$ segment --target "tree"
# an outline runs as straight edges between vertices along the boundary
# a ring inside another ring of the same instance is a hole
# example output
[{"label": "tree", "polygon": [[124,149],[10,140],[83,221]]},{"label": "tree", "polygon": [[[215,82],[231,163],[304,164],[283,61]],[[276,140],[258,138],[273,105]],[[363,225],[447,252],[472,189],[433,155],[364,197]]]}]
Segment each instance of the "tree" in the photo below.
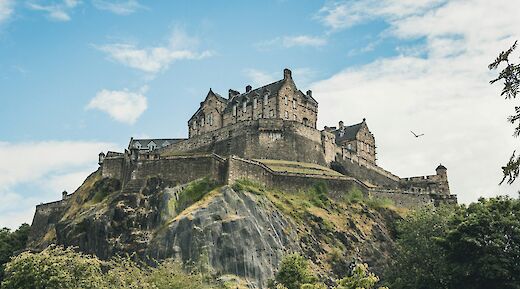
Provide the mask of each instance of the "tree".
[{"label": "tree", "polygon": [[281,284],[288,289],[300,289],[302,285],[307,284],[312,284],[317,280],[310,268],[309,263],[304,257],[297,253],[293,253],[285,256],[281,261],[280,268],[275,277],[275,281],[279,284]]},{"label": "tree", "polygon": [[[379,282],[379,278],[373,273],[369,272],[368,265],[366,264],[357,264],[352,271],[351,276],[346,277],[338,281],[338,285],[337,289],[372,289]],[[379,287],[379,289],[389,289],[386,287]]]},{"label": "tree", "polygon": [[447,262],[446,266],[449,266],[452,276],[450,288],[490,289],[494,288],[507,289],[520,289],[520,200],[504,196],[487,199],[481,199],[477,202],[471,204],[463,210],[463,214],[455,215],[451,222],[452,229],[448,233],[440,242],[446,252]]},{"label": "tree", "polygon": [[439,238],[445,237],[449,229],[450,216],[455,215],[455,209],[448,207],[442,207],[440,208],[425,208],[416,211],[407,216],[397,224],[397,231],[396,250],[393,256],[393,261],[385,273],[385,278],[393,288],[412,289],[437,289],[446,288],[449,283],[449,266],[446,260],[445,251],[438,241]]},{"label": "tree", "polygon": [[[501,95],[507,99],[516,98],[519,92],[520,82],[520,64],[517,64],[510,62],[509,58],[511,54],[517,47],[517,40],[507,51],[502,51],[496,59],[487,67],[491,70],[497,69],[502,64],[506,65],[496,78],[489,82],[493,84],[500,81],[504,85],[502,89]],[[514,151],[507,164],[502,168],[504,176],[501,182],[502,184],[507,178],[507,183],[512,184],[518,176],[520,172],[520,154],[518,157]],[[515,114],[509,116],[508,121],[513,124],[517,123],[514,132],[514,136],[517,137],[520,135],[520,107],[516,106],[515,109]]]},{"label": "tree", "polygon": [[0,283],[2,282],[4,274],[4,264],[8,262],[13,255],[26,247],[30,225],[23,223],[17,230],[13,232],[7,228],[0,229]]},{"label": "tree", "polygon": [[76,252],[71,249],[64,249],[61,247],[51,246],[39,253],[24,252],[13,258],[5,267],[5,278],[2,284],[2,288],[8,289],[27,288],[65,288],[105,288],[104,286],[101,269],[101,261],[96,258],[81,254]]}]

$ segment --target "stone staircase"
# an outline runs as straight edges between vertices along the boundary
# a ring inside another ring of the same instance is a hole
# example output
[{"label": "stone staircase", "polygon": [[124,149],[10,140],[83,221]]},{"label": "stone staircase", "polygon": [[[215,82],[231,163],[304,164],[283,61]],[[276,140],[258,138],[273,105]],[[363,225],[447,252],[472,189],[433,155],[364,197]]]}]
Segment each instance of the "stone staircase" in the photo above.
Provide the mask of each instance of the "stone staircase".
[{"label": "stone staircase", "polygon": [[123,191],[123,192],[128,193],[137,193],[145,186],[146,182],[146,180],[140,179],[132,179],[124,186]]}]

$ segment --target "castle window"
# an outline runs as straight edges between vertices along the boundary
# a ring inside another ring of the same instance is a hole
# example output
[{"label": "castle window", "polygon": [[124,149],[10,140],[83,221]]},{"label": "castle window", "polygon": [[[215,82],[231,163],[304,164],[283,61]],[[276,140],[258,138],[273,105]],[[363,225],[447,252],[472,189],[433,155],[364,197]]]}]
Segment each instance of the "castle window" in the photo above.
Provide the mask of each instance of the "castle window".
[{"label": "castle window", "polygon": [[285,105],[288,105],[288,98],[286,95],[284,98],[285,101]]},{"label": "castle window", "polygon": [[352,150],[352,144],[348,144],[347,147],[348,150]]},{"label": "castle window", "polygon": [[293,99],[293,109],[296,109],[297,107],[297,100],[295,99]]},{"label": "castle window", "polygon": [[288,119],[289,118],[288,111],[285,111],[285,118]]},{"label": "castle window", "polygon": [[202,128],[205,124],[205,119],[203,116],[201,119],[201,126]]},{"label": "castle window", "polygon": [[247,110],[247,103],[248,102],[244,101],[242,107],[243,112],[246,112]]},{"label": "castle window", "polygon": [[268,94],[264,95],[264,102],[263,100],[265,106],[266,105],[268,104],[268,95],[266,95]]},{"label": "castle window", "polygon": [[234,105],[233,108],[233,116],[236,116],[237,114],[237,105]]},{"label": "castle window", "polygon": [[256,109],[257,107],[257,98],[254,98],[253,101],[253,108]]},{"label": "castle window", "polygon": [[259,113],[258,116],[259,119],[263,117],[262,113]]},{"label": "castle window", "polygon": [[297,121],[297,115],[295,114],[293,114],[293,120]]},{"label": "castle window", "polygon": [[274,117],[274,110],[271,110],[270,112],[270,116],[273,117]]},{"label": "castle window", "polygon": [[210,114],[208,117],[209,123],[211,127],[213,124],[213,114]]}]

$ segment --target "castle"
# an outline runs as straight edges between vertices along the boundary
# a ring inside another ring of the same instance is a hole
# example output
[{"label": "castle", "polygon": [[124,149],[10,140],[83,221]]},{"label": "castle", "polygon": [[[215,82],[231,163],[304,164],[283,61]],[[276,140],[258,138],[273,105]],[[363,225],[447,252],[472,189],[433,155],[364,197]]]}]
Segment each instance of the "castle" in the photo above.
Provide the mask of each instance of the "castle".
[{"label": "castle", "polygon": [[[127,149],[123,152],[100,153],[98,163],[103,177],[120,180],[123,191],[128,193],[142,189],[148,178],[158,176],[172,184],[181,185],[206,176],[222,184],[230,184],[240,179],[249,179],[283,191],[307,190],[318,182],[325,182],[332,197],[339,197],[349,191],[358,190],[368,196],[390,198],[397,206],[412,207],[458,202],[456,196],[450,193],[446,166],[439,165],[433,175],[401,178],[377,165],[375,137],[370,131],[365,119],[355,125],[345,125],[341,120],[336,127],[326,127],[322,130],[317,130],[318,103],[309,89],[305,94],[297,88],[289,69],[285,69],[281,80],[254,89],[248,85],[243,93],[230,89],[227,99],[210,89],[200,106],[188,121],[189,138],[155,139],[137,139],[131,138]],[[33,223],[51,223],[58,220],[71,198],[64,191],[62,200],[37,206]]]},{"label": "castle", "polygon": [[337,127],[326,127],[322,130],[317,130],[318,103],[309,90],[305,93],[298,89],[289,70],[285,68],[282,79],[255,89],[248,84],[243,93],[230,89],[226,98],[210,89],[200,106],[188,121],[189,138],[161,139],[131,139],[124,153],[109,152],[99,154],[99,163],[104,176],[119,179],[125,185],[136,186],[135,182],[149,175],[159,175],[177,183],[185,183],[200,177],[209,176],[225,184],[241,178],[249,178],[280,189],[305,189],[318,181],[325,181],[333,194],[347,191],[354,186],[369,195],[389,198],[395,201],[397,205],[408,206],[431,203],[435,205],[443,202],[456,203],[456,196],[450,193],[446,167],[439,165],[434,175],[405,178],[401,178],[385,170],[377,165],[375,137],[370,131],[365,119],[355,125],[345,125],[341,120]]}]

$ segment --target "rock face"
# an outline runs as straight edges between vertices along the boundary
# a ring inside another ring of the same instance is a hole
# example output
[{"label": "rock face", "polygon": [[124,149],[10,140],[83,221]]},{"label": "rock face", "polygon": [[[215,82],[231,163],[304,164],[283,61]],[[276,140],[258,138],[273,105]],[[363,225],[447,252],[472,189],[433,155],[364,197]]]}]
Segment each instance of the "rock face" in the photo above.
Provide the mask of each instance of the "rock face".
[{"label": "rock face", "polygon": [[254,287],[265,288],[268,280],[272,278],[282,257],[289,252],[300,252],[311,260],[315,269],[324,278],[339,277],[347,272],[351,260],[362,259],[377,271],[383,267],[392,248],[392,241],[389,226],[396,214],[389,210],[373,210],[362,204],[348,204],[327,199],[316,202],[315,196],[301,193],[290,194],[273,192],[253,185],[217,186],[209,180],[199,180],[189,184],[176,186],[156,177],[126,186],[121,191],[111,179],[103,179],[98,172],[90,176],[69,200],[60,220],[46,224],[34,221],[40,228],[33,228],[30,246],[37,249],[52,243],[78,247],[82,251],[106,258],[122,253],[135,254],[143,258],[157,259],[175,258],[204,272],[219,276],[230,274],[238,276]]}]

